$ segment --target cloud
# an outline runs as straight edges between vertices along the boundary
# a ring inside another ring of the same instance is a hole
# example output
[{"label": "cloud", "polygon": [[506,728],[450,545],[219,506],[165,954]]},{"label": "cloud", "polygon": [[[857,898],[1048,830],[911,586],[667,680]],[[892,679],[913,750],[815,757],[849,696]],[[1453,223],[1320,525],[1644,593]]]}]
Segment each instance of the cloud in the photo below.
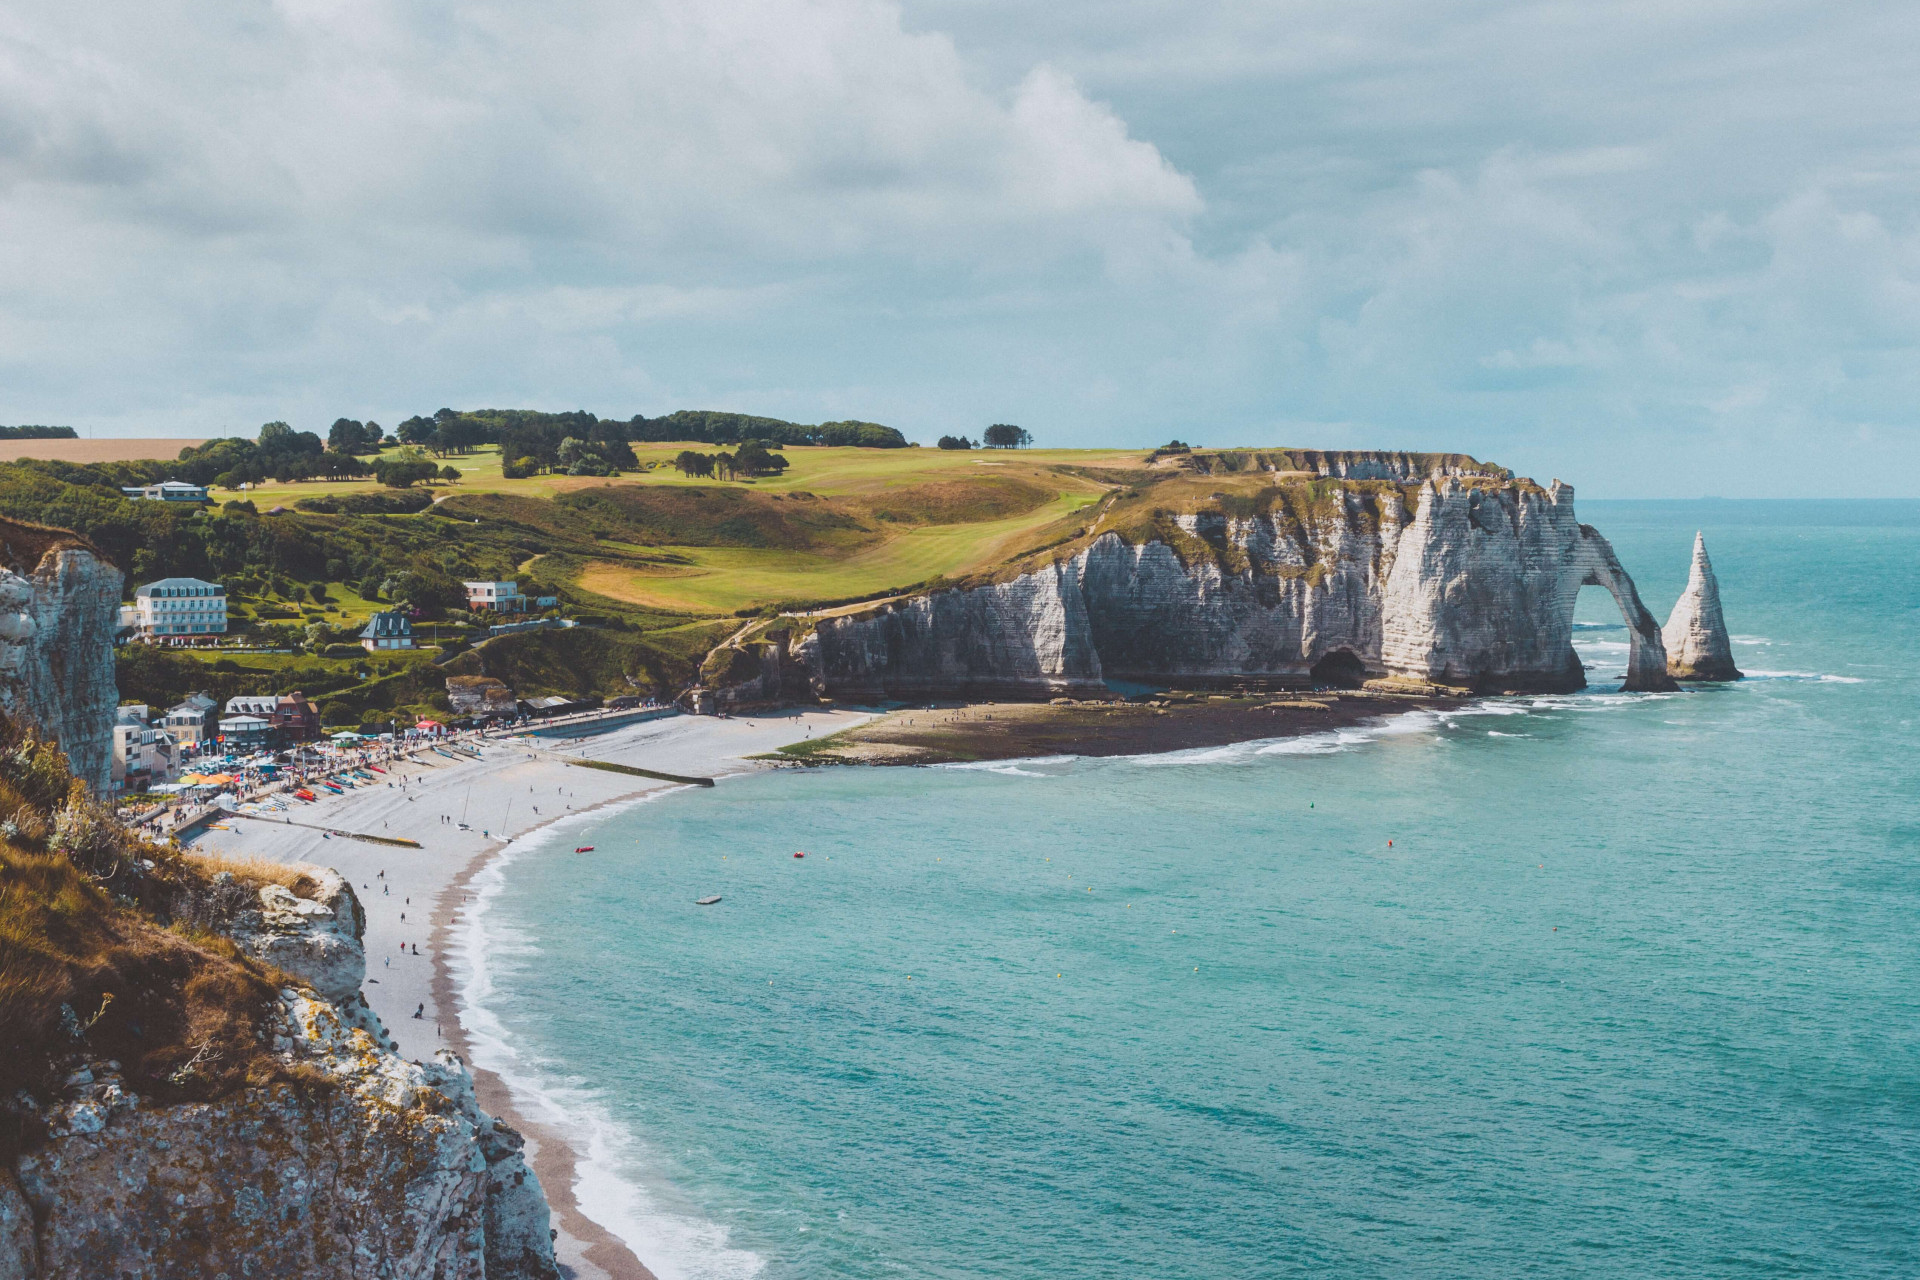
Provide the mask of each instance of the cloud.
[{"label": "cloud", "polygon": [[[1635,4],[1598,8],[1519,0],[1288,0],[1285,4],[831,0],[522,4],[428,0],[158,0],[148,5],[21,6],[0,15],[0,421],[69,421],[107,431],[192,433],[489,402],[627,413],[702,404],[805,417],[878,417],[921,437],[1020,420],[1049,442],[1375,444],[1466,449],[1597,492],[1806,492],[1808,484],[1908,492],[1919,469],[1920,101],[1910,92],[1920,13],[1882,5]],[[1811,481],[1791,460],[1813,445],[1837,465]]]}]

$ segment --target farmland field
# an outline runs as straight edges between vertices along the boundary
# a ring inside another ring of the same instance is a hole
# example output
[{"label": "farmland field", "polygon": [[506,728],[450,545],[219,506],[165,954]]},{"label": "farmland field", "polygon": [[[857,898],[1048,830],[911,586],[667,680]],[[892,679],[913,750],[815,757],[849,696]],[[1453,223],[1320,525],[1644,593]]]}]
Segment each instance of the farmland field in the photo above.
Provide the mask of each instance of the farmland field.
[{"label": "farmland field", "polygon": [[152,459],[175,459],[183,449],[204,444],[204,438],[133,438],[129,439],[88,439],[0,440],[0,462],[9,462],[27,458],[84,464]]}]

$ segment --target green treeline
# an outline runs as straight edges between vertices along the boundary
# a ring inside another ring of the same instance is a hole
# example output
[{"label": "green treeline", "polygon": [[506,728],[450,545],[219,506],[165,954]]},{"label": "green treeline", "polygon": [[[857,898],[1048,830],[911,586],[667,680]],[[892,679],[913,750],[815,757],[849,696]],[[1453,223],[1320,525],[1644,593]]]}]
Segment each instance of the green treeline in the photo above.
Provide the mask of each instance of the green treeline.
[{"label": "green treeline", "polygon": [[0,440],[45,439],[78,439],[76,430],[69,426],[19,425],[17,426],[0,426]]},{"label": "green treeline", "polygon": [[[337,419],[325,438],[278,421],[263,425],[257,439],[224,436],[181,451],[177,458],[108,464],[118,485],[150,484],[165,478],[225,487],[270,480],[345,479],[371,476],[396,487],[458,476],[430,459],[467,454],[484,445],[500,445],[504,476],[512,480],[550,471],[589,476],[612,475],[638,466],[631,444],[686,440],[736,446],[758,443],[763,449],[809,445],[885,448],[908,446],[898,429],[855,420],[809,425],[747,415],[706,411],[679,411],[661,418],[601,419],[588,412],[552,413],[524,410],[443,410],[405,420],[389,437],[379,423]],[[71,437],[71,428],[7,428],[4,432],[58,432]],[[395,443],[405,447],[396,455],[389,448]]]},{"label": "green treeline", "polygon": [[878,424],[846,421],[809,425],[742,414],[683,410],[659,418],[603,419],[585,411],[556,414],[525,410],[480,410],[465,412],[443,409],[431,417],[409,418],[395,430],[398,440],[439,455],[466,453],[483,444],[500,444],[506,478],[522,478],[540,471],[562,471],[576,475],[608,475],[637,465],[631,444],[687,441],[736,446],[758,442],[763,448],[806,445],[883,448],[907,447],[908,442],[898,430]]}]

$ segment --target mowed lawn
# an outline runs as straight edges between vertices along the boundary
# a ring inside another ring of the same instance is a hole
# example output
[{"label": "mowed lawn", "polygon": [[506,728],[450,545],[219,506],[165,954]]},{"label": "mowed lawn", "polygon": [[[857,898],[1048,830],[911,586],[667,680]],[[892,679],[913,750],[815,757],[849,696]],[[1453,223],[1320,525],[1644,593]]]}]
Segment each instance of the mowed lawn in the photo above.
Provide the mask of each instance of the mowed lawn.
[{"label": "mowed lawn", "polygon": [[1031,547],[1036,531],[1064,515],[1098,501],[1099,489],[1066,493],[1032,511],[997,521],[902,528],[842,558],[794,550],[693,547],[659,548],[687,564],[643,568],[605,561],[589,562],[576,580],[581,588],[606,597],[651,608],[702,613],[724,613],[776,603],[836,600],[909,586],[937,576],[957,576],[988,567]]}]

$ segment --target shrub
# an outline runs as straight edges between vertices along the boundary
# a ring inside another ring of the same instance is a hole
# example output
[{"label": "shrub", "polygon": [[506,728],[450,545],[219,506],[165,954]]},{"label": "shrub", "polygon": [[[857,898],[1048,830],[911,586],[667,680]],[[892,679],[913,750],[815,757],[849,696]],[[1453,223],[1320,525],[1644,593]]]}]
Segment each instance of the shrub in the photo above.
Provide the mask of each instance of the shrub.
[{"label": "shrub", "polygon": [[408,490],[399,492],[372,492],[302,498],[294,504],[298,510],[322,514],[415,514],[432,506],[433,498],[430,493]]},{"label": "shrub", "polygon": [[976,447],[973,441],[963,436],[959,437],[948,435],[942,435],[937,442],[937,447],[943,450],[969,450]]},{"label": "shrub", "polygon": [[321,656],[330,659],[349,659],[363,657],[365,652],[361,645],[346,643],[331,643],[323,646],[321,650]]}]

